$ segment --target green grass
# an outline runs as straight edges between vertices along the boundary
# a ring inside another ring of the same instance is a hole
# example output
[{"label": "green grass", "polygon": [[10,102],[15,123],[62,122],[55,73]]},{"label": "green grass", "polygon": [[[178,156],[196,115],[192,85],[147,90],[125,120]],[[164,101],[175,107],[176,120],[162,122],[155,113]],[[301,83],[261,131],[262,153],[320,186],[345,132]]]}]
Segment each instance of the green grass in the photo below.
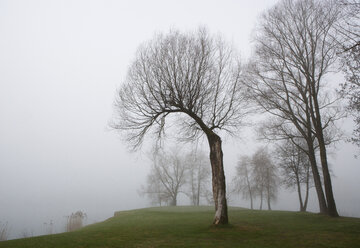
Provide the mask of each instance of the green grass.
[{"label": "green grass", "polygon": [[74,232],[0,242],[0,247],[19,247],[24,248],[29,247],[34,248],[49,247],[54,248],[59,247],[64,248],[69,247],[73,248],[88,247],[194,247],[259,247],[263,248],[272,247],[280,248],[287,247],[360,247],[360,218],[332,218],[316,214],[279,211],[260,211],[237,208],[229,208],[229,215],[231,224],[220,227],[210,225],[215,211],[210,207],[163,207],[161,208],[151,208],[128,211],[117,212],[114,217],[100,223],[91,225]]}]

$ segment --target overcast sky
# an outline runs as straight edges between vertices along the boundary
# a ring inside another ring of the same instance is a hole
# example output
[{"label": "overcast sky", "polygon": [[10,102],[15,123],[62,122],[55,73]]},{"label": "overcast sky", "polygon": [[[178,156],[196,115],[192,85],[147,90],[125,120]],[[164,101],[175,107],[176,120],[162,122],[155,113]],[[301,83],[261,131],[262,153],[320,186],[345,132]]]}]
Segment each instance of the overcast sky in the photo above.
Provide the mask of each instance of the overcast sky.
[{"label": "overcast sky", "polygon": [[[249,57],[251,52],[251,32],[260,13],[275,3],[275,0],[231,0],[215,1],[205,0],[189,1],[158,0],[154,1],[138,0],[125,1],[89,0],[66,1],[34,0],[30,1],[0,0],[0,222],[8,221],[14,237],[23,229],[38,233],[45,223],[55,219],[55,227],[60,230],[62,217],[81,209],[89,215],[89,222],[110,217],[114,211],[149,206],[148,201],[137,194],[137,190],[145,181],[149,166],[144,152],[129,153],[115,132],[109,131],[107,125],[113,114],[113,101],[116,90],[124,79],[129,65],[139,45],[148,40],[157,32],[167,32],[171,27],[183,30],[193,30],[203,24],[213,33],[220,33],[240,51],[243,58]],[[350,144],[339,143],[330,159],[334,174],[334,191],[340,213],[360,217],[360,198],[359,161],[353,157],[359,149]],[[228,140],[224,147],[226,175],[230,180],[238,155],[252,153],[256,145],[250,132],[244,132],[242,140]],[[280,196],[275,208],[297,210],[298,203],[295,194]],[[351,120],[341,124],[348,132],[353,128]],[[317,212],[316,201],[310,207]]]}]

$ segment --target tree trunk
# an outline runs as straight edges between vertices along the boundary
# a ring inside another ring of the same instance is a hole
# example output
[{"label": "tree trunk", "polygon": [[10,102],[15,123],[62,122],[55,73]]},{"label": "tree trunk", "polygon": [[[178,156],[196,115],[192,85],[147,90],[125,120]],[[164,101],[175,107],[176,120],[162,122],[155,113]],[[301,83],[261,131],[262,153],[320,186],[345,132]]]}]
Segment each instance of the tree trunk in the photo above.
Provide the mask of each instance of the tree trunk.
[{"label": "tree trunk", "polygon": [[267,168],[267,181],[268,179],[267,186],[267,198],[268,210],[271,210],[271,199],[270,190],[269,179],[270,181],[269,177],[269,173]]},{"label": "tree trunk", "polygon": [[250,196],[250,201],[252,211],[253,209],[253,199],[251,189],[249,192]]},{"label": "tree trunk", "polygon": [[319,204],[319,209],[321,214],[328,214],[328,210],[325,197],[322,186],[322,184],[319,172],[317,165],[315,154],[315,150],[313,142],[311,135],[311,131],[309,127],[308,130],[308,134],[307,139],[308,151],[307,151],[312,171],[313,175],[315,188],[317,193]]},{"label": "tree trunk", "polygon": [[270,195],[268,195],[267,198],[268,210],[271,210],[271,202]]},{"label": "tree trunk", "polygon": [[[198,183],[196,200],[196,206],[199,206],[200,204],[200,195],[201,185],[200,176],[198,176]],[[198,171],[198,175],[200,174],[200,171]]]},{"label": "tree trunk", "polygon": [[251,189],[248,173],[246,168],[246,177],[247,183],[249,194],[251,206],[251,209],[253,209],[253,204],[252,189]]},{"label": "tree trunk", "polygon": [[310,185],[309,187],[310,172],[310,168],[307,168],[306,186],[306,191],[305,200],[303,205],[304,209],[304,213],[307,209],[307,207],[309,195],[309,191]]},{"label": "tree trunk", "polygon": [[338,217],[339,215],[337,211],[336,205],[333,193],[330,173],[329,171],[327,159],[327,155],[325,142],[323,134],[323,128],[322,128],[320,112],[317,100],[318,99],[314,97],[314,101],[316,117],[315,119],[316,123],[315,125],[316,131],[316,136],[319,143],[320,153],[320,158],[322,167],[324,183],[326,197],[328,210],[328,215],[332,216],[333,217]]},{"label": "tree trunk", "polygon": [[259,209],[262,210],[263,198],[263,191],[261,188],[260,201],[260,205]]},{"label": "tree trunk", "polygon": [[212,172],[212,180],[213,194],[215,205],[215,215],[214,219],[213,224],[217,225],[222,224],[228,224],[228,216],[226,196],[226,189],[224,169],[223,164],[223,160],[222,145],[221,138],[213,132],[207,135],[210,149],[210,157]]},{"label": "tree trunk", "polygon": [[322,125],[320,109],[317,96],[317,91],[315,87],[315,83],[311,83],[309,88],[311,89],[311,98],[310,105],[313,101],[314,108],[311,108],[311,116],[315,127],[316,133],[316,137],[318,141],[320,150],[320,157],[323,173],[324,184],[327,202],[328,214],[333,217],[339,217],[337,210],[333,193],[332,188],[331,177],[329,171],[327,160],[327,157],[325,141],[323,133],[323,127]]},{"label": "tree trunk", "polygon": [[335,201],[332,188],[331,178],[328,167],[326,152],[326,149],[323,141],[319,142],[320,148],[320,155],[322,166],[324,182],[326,196],[328,209],[328,214],[333,217],[339,217],[337,210]]},{"label": "tree trunk", "polygon": [[171,198],[170,206],[176,206],[177,204],[177,197],[176,196]]},{"label": "tree trunk", "polygon": [[298,174],[296,174],[296,178],[297,190],[299,199],[300,207],[300,212],[304,212],[305,210],[304,211],[304,206],[302,198],[301,189],[300,180]]}]

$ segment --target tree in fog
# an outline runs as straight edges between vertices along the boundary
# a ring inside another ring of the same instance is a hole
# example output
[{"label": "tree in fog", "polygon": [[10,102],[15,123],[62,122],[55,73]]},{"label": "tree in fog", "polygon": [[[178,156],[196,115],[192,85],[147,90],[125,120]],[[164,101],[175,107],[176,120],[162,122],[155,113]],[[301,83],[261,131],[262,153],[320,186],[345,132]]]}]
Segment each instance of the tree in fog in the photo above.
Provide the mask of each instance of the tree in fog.
[{"label": "tree in fog", "polygon": [[78,212],[73,213],[69,216],[67,216],[66,231],[69,232],[74,231],[83,227],[84,223],[84,221],[87,217],[86,213],[85,213],[81,211],[76,211]]},{"label": "tree in fog", "polygon": [[277,175],[277,171],[276,167],[272,161],[271,157],[267,149],[261,148],[256,151],[252,157],[251,163],[252,167],[255,193],[260,199],[260,210],[262,210],[263,202],[265,198],[268,206],[268,210],[271,210],[271,202],[277,199],[278,183],[279,179]]},{"label": "tree in fog", "polygon": [[[308,155],[311,163],[315,186],[319,202],[320,212],[334,216],[338,216],[332,186],[327,157],[327,145],[336,140],[335,121],[342,117],[342,113],[336,105],[336,100],[327,90],[328,81],[323,78],[332,71],[337,57],[336,52],[337,42],[333,39],[332,30],[339,17],[339,11],[333,1],[307,0],[283,0],[263,15],[259,29],[257,30],[255,55],[247,68],[249,73],[246,80],[252,99],[265,111],[272,115],[271,119],[268,124],[274,132],[276,127],[280,129],[278,133],[285,134],[293,142],[298,134],[306,141]],[[318,146],[325,191],[325,195],[322,187],[322,183],[316,162],[315,146]]]},{"label": "tree in fog", "polygon": [[234,175],[232,183],[233,181],[234,192],[236,193],[240,193],[244,199],[250,199],[250,204],[252,210],[253,208],[253,202],[255,195],[255,188],[252,176],[252,162],[250,157],[248,156],[241,156],[237,164],[235,177]]},{"label": "tree in fog", "polygon": [[186,155],[185,162],[186,160],[188,170],[187,175],[187,180],[189,189],[187,194],[191,200],[192,205],[196,206],[200,206],[200,197],[206,197],[210,183],[209,178],[210,180],[211,174],[208,159],[207,160],[205,154],[201,152],[197,152],[193,151]]},{"label": "tree in fog", "polygon": [[151,199],[153,203],[159,203],[160,205],[164,202],[171,206],[177,206],[177,199],[178,195],[186,184],[187,163],[186,165],[184,158],[179,155],[177,151],[173,150],[167,153],[164,151],[158,151],[153,154],[152,161],[152,165],[150,173],[148,176],[147,186],[143,192],[145,194]]},{"label": "tree in fog", "polygon": [[146,186],[142,185],[140,190],[138,192],[140,196],[147,196],[150,200],[151,205],[155,205],[162,206],[163,204],[167,205],[169,202],[168,195],[166,191],[162,185],[161,181],[157,180],[157,176],[156,173],[151,172],[147,177]]},{"label": "tree in fog", "polygon": [[[213,197],[215,201],[215,211],[214,224],[224,224],[228,223],[225,176],[223,162],[222,141],[220,135],[221,130],[231,133],[237,132],[246,113],[241,84],[241,70],[238,58],[232,48],[219,37],[211,37],[206,30],[201,29],[193,33],[182,33],[178,31],[172,31],[165,35],[157,35],[151,40],[140,47],[132,64],[129,69],[125,83],[121,87],[117,94],[115,106],[117,117],[112,124],[114,128],[123,132],[130,145],[135,148],[142,144],[145,135],[149,133],[159,138],[163,137],[166,127],[166,120],[173,120],[179,129],[175,133],[183,140],[194,140],[203,135],[207,138],[210,149],[210,158],[212,173]],[[170,115],[175,118],[169,119]]]},{"label": "tree in fog", "polygon": [[342,12],[342,18],[340,19],[336,28],[338,32],[336,37],[339,43],[339,51],[338,53],[342,59],[342,63],[341,65],[346,77],[346,81],[343,85],[341,93],[347,97],[349,101],[349,109],[353,114],[355,118],[356,127],[354,131],[354,135],[352,141],[360,147],[360,0],[341,0],[337,3]]},{"label": "tree in fog", "polygon": [[4,223],[1,223],[1,220],[0,223],[0,241],[4,241],[8,240],[9,233],[8,222]]},{"label": "tree in fog", "polygon": [[53,220],[50,220],[49,223],[45,222],[43,223],[44,225],[45,230],[45,234],[49,235],[52,234],[53,234],[53,228],[54,224]]},{"label": "tree in fog", "polygon": [[[309,194],[309,190],[312,182],[310,172],[310,168],[311,168],[308,156],[301,148],[291,142],[288,140],[281,143],[282,144],[276,148],[277,160],[277,164],[281,171],[283,184],[288,188],[295,188],[298,194],[300,207],[300,211],[304,212],[307,208]],[[305,198],[302,194],[302,186],[306,187],[305,188]]]}]

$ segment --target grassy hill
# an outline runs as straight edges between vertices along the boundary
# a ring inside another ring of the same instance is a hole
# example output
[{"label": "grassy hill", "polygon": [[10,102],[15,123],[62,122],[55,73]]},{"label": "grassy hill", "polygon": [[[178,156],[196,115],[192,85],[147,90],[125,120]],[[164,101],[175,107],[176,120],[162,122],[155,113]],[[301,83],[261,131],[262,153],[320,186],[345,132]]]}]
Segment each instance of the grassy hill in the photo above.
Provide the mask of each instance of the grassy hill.
[{"label": "grassy hill", "polygon": [[91,225],[74,232],[0,242],[0,247],[38,248],[45,247],[77,248],[84,247],[189,247],[258,247],[264,248],[271,247],[281,248],[286,247],[360,247],[360,218],[331,218],[315,214],[279,211],[260,211],[237,208],[229,208],[229,215],[231,224],[223,227],[217,227],[210,225],[214,212],[213,207],[161,207],[117,212],[114,217],[100,223]]}]

